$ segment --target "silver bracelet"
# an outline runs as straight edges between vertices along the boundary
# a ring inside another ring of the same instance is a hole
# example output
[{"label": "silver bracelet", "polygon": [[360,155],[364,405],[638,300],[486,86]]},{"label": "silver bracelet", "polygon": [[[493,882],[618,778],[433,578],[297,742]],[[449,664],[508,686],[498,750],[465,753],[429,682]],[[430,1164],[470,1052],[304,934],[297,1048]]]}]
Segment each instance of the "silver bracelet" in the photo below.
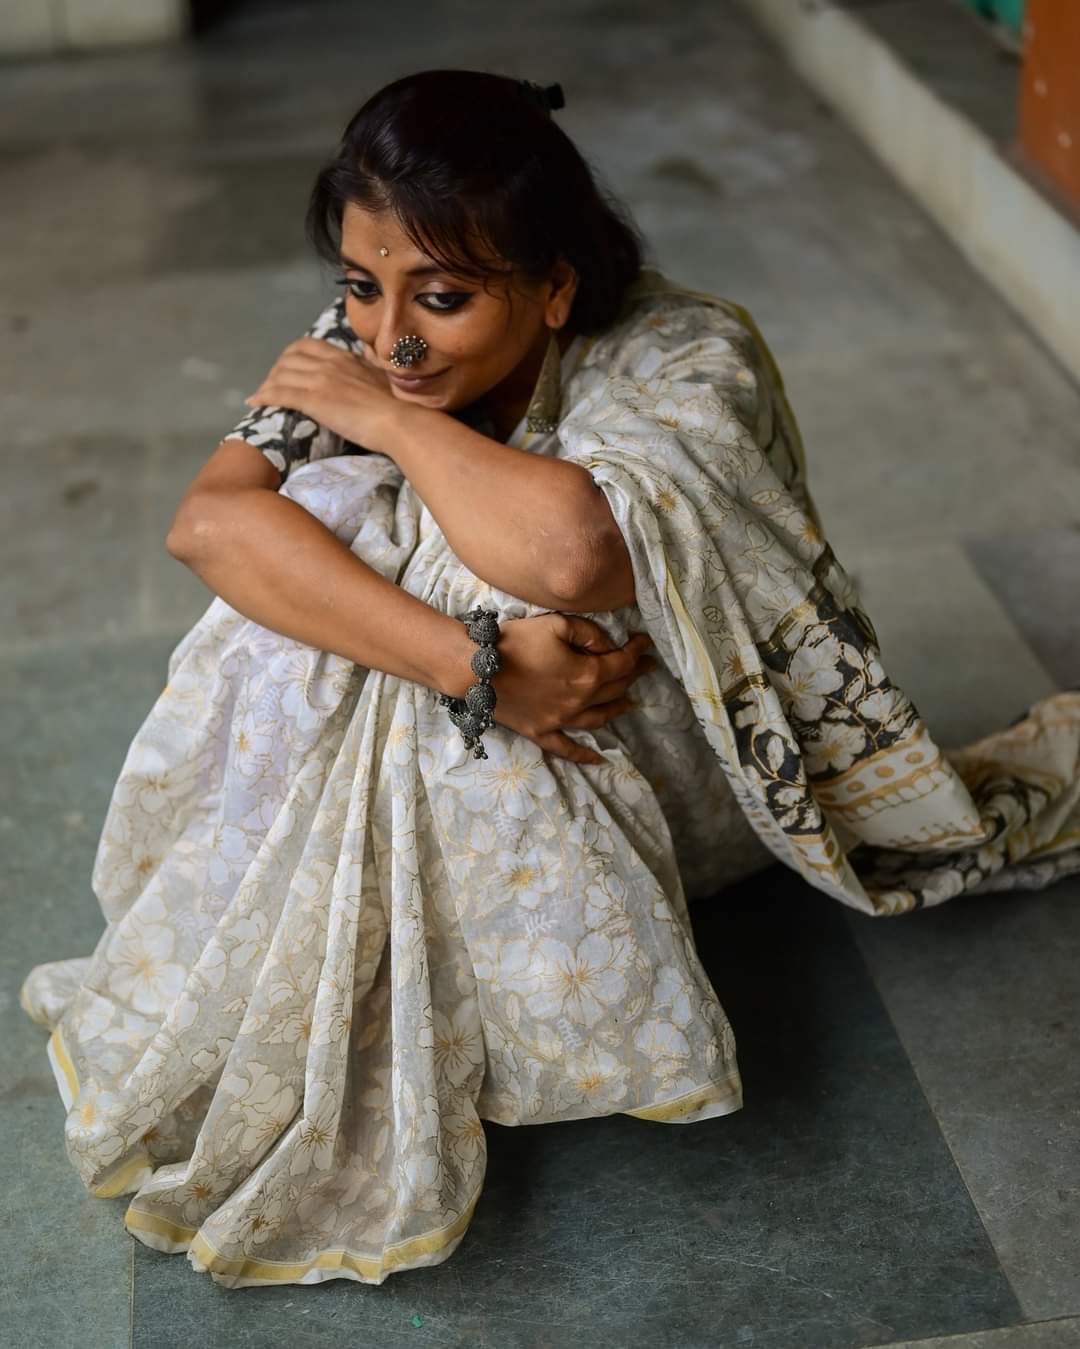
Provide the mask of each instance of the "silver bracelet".
[{"label": "silver bracelet", "polygon": [[482,609],[478,606],[461,617],[470,637],[480,647],[471,658],[471,669],[478,677],[478,682],[468,687],[464,699],[441,693],[439,703],[449,709],[450,719],[461,731],[466,749],[473,749],[473,758],[484,759],[488,757],[480,737],[494,722],[493,712],[497,701],[496,693],[490,681],[500,668],[501,663],[495,644],[500,634],[497,612]]}]

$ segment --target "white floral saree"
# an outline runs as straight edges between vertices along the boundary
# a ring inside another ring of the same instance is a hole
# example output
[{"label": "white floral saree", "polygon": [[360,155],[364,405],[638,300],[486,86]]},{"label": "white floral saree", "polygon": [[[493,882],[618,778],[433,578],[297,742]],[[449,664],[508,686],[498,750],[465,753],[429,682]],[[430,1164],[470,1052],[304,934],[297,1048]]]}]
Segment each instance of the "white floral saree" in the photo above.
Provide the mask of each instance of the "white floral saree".
[{"label": "white floral saree", "polygon": [[[619,323],[598,338],[576,340],[563,357],[563,417],[551,436],[516,430],[510,443],[582,463],[607,496],[633,559],[637,605],[593,617],[617,640],[647,628],[661,663],[634,686],[642,706],[595,732],[573,732],[604,755],[602,767],[567,763],[497,725],[485,737],[489,760],[473,760],[431,690],[284,639],[216,600],[171,655],[167,684],[131,745],[104,824],[92,881],[108,924],[92,957],[38,966],[23,986],[26,1011],[53,1028],[48,1050],[65,1103],[67,1152],[93,1194],[131,1196],[125,1223],[135,1236],[231,1286],[347,1277],[380,1284],[392,1271],[442,1262],[463,1238],[484,1184],[486,1120],[514,1126],[624,1112],[649,1121],[688,1122],[737,1111],[742,1100],[732,1029],[696,955],[687,904],[777,859],[835,898],[869,914],[899,914],[968,891],[1043,884],[1080,867],[1080,692],[1047,697],[1007,730],[945,755],[882,666],[872,626],[826,541],[805,486],[802,445],[774,361],[748,313],[732,302],[683,290],[649,272],[630,295]],[[358,556],[430,604],[456,615],[479,603],[508,618],[543,612],[469,574],[392,461],[350,449],[311,423],[293,425],[303,452],[281,435],[285,413],[262,410],[237,429],[288,472],[281,489],[326,523]],[[347,346],[353,342],[338,301],[311,331]]]}]

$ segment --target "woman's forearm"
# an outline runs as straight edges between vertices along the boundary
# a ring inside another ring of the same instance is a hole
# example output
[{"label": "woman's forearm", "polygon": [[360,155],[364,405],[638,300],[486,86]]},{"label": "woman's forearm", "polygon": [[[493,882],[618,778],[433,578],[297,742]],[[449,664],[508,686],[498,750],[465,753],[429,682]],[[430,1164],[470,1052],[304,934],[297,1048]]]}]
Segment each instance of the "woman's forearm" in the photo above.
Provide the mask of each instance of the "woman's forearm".
[{"label": "woman's forearm", "polygon": [[440,412],[409,405],[390,425],[382,443],[439,525],[451,549],[474,574],[495,587],[552,610],[572,606],[619,567],[624,546],[605,497],[582,466],[505,445]]},{"label": "woman's forearm", "polygon": [[318,649],[333,652],[359,664],[460,696],[472,679],[469,663],[474,649],[462,623],[413,596],[357,558],[324,524],[295,502],[263,487],[194,492],[183,502],[166,542],[171,554],[190,567],[210,589],[239,612],[263,626]]}]

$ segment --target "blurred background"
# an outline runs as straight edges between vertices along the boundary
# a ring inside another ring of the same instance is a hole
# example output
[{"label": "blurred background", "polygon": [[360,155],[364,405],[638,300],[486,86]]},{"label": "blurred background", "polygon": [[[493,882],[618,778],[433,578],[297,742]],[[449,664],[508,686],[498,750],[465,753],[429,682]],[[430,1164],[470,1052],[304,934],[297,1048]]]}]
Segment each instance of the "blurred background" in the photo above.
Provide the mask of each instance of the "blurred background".
[{"label": "blurred background", "polygon": [[774,350],[806,442],[811,485],[835,552],[860,583],[892,679],[909,692],[944,746],[964,744],[1015,719],[1038,696],[1080,683],[1080,10],[1071,0],[564,0],[508,6],[489,0],[199,0],[5,0],[0,13],[0,399],[6,472],[0,503],[0,835],[4,1044],[0,1139],[11,1219],[0,1233],[11,1342],[45,1349],[355,1343],[376,1346],[745,1346],[800,1349],[879,1344],[1011,1349],[1080,1346],[1079,884],[1030,895],[973,896],[901,920],[868,921],[774,870],[697,911],[694,934],[738,1038],[748,1105],[733,1118],[677,1128],[617,1117],[517,1131],[488,1125],[488,1184],[466,1241],[444,1266],[393,1276],[379,1289],[348,1284],[228,1293],[125,1235],[121,1203],[87,1198],[63,1155],[62,1116],[38,1029],[23,1018],[14,995],[31,964],[91,950],[102,924],[88,881],[100,824],[129,740],[162,687],[168,654],[211,597],[163,546],[179,497],[284,346],[305,329],[331,290],[303,240],[303,206],[317,168],[362,100],[397,75],[448,64],[562,84],[568,104],[556,117],[632,211],[668,276],[747,305]]}]

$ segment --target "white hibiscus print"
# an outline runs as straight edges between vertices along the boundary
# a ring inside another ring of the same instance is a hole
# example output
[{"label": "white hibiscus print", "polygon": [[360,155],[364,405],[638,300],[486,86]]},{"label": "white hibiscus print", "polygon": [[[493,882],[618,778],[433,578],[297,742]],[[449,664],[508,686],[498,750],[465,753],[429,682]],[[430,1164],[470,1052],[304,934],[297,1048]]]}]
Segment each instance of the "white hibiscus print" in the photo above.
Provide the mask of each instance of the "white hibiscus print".
[{"label": "white hibiscus print", "polygon": [[448,1112],[442,1116],[444,1138],[448,1143],[451,1152],[458,1162],[470,1169],[484,1153],[486,1144],[485,1133],[482,1122],[475,1113],[466,1114],[455,1112]]},{"label": "white hibiscus print", "polygon": [[269,942],[270,924],[267,915],[259,910],[255,910],[246,916],[239,918],[229,925],[227,937],[236,943],[229,952],[229,963],[234,968],[244,968],[254,960],[265,956]]},{"label": "white hibiscus print", "polygon": [[875,690],[859,701],[858,708],[861,715],[868,720],[887,725],[895,719],[901,718],[907,710],[907,697],[899,688],[888,688]]},{"label": "white hibiscus print", "polygon": [[653,992],[653,1005],[657,1007],[669,1006],[671,1019],[677,1026],[683,1027],[690,1023],[692,1012],[692,998],[696,988],[687,973],[667,964],[658,969]]},{"label": "white hibiscus print", "polygon": [[341,673],[336,667],[333,657],[298,646],[272,663],[272,670],[281,687],[281,712],[301,733],[317,730],[340,703],[343,691]]},{"label": "white hibiscus print", "polygon": [[298,1135],[289,1169],[291,1175],[303,1175],[313,1168],[324,1172],[330,1169],[334,1160],[335,1142],[337,1138],[340,1110],[338,1099],[333,1090],[323,1087],[315,1103],[310,1109],[306,1107],[298,1125]]},{"label": "white hibiscus print", "polygon": [[152,816],[174,809],[177,801],[196,789],[199,765],[193,762],[167,763],[158,751],[142,748],[137,771],[133,764],[127,790],[133,793],[139,809]]},{"label": "white hibiscus print", "polygon": [[461,1003],[448,1015],[436,1009],[433,1014],[434,1034],[434,1055],[436,1070],[444,1080],[457,1088],[465,1086],[473,1076],[478,1081],[482,1078],[485,1060],[483,1039],[479,1019],[472,1002],[467,1000]]},{"label": "white hibiscus print", "polygon": [[130,1005],[135,1011],[148,1014],[163,1012],[176,998],[183,987],[186,975],[184,967],[173,960],[175,938],[172,929],[163,923],[143,923],[137,915],[131,915],[118,934],[112,947],[108,978],[109,989],[121,1001]]},{"label": "white hibiscus print", "polygon": [[682,1030],[672,1022],[658,1018],[651,1018],[637,1027],[634,1033],[634,1044],[653,1064],[657,1071],[664,1075],[677,1071],[690,1057],[690,1045]]},{"label": "white hibiscus print", "polygon": [[823,716],[826,706],[826,695],[837,691],[843,685],[843,676],[836,667],[841,654],[839,644],[833,637],[828,637],[813,645],[802,645],[791,658],[786,674],[786,679],[797,716],[804,720],[815,721]]},{"label": "white hibiscus print", "polygon": [[866,748],[866,736],[863,728],[845,723],[822,720],[817,726],[814,738],[806,742],[807,764],[810,773],[818,773],[829,767],[841,770],[847,769]]},{"label": "white hibiscus print", "polygon": [[272,1237],[278,1231],[286,1216],[285,1198],[281,1193],[274,1193],[251,1198],[239,1221],[238,1235],[241,1246],[247,1253],[251,1253]]},{"label": "white hibiscus print", "polygon": [[522,735],[509,740],[503,752],[489,762],[483,760],[473,783],[461,790],[467,807],[480,814],[500,810],[513,819],[526,821],[556,790],[555,780],[545,763],[541,749]]},{"label": "white hibiscus print", "polygon": [[559,1086],[558,1093],[563,1106],[584,1104],[597,1113],[610,1112],[626,1097],[629,1069],[616,1056],[590,1042],[583,1050],[569,1059],[564,1068],[565,1077]]},{"label": "white hibiscus print", "polygon": [[592,932],[574,947],[554,938],[541,938],[526,965],[514,978],[522,987],[534,989],[525,999],[531,1015],[548,1019],[565,1016],[572,1022],[592,1027],[610,1007],[619,1003],[627,993],[626,973],[630,964],[629,942],[623,937],[612,938],[602,933]]},{"label": "white hibiscus print", "polygon": [[254,1061],[248,1065],[248,1077],[226,1074],[221,1081],[221,1089],[237,1098],[230,1108],[241,1116],[244,1127],[239,1133],[238,1143],[241,1151],[248,1153],[260,1153],[277,1139],[295,1116],[298,1102],[293,1087],[268,1070],[267,1065]]},{"label": "white hibiscus print", "polygon": [[503,851],[497,853],[495,860],[496,875],[501,898],[533,910],[560,886],[561,879],[557,859],[553,858],[549,849],[537,845],[524,851],[515,852]]},{"label": "white hibiscus print", "polygon": [[198,1228],[232,1187],[232,1181],[229,1177],[209,1170],[203,1167],[177,1191],[175,1198],[186,1224]]},{"label": "white hibiscus print", "polygon": [[386,736],[383,754],[386,760],[398,766],[407,766],[415,761],[416,749],[416,726],[405,718],[405,714],[399,714]]},{"label": "white hibiscus print", "polygon": [[122,1156],[125,1144],[117,1123],[123,1118],[123,1103],[118,1095],[103,1089],[91,1082],[83,1086],[66,1120],[65,1135],[68,1149],[85,1184],[93,1185],[104,1169],[116,1162]]},{"label": "white hibiscus print", "polygon": [[258,720],[254,708],[248,707],[232,728],[233,764],[241,775],[248,778],[256,778],[269,769],[272,765],[276,739],[273,724]]}]

